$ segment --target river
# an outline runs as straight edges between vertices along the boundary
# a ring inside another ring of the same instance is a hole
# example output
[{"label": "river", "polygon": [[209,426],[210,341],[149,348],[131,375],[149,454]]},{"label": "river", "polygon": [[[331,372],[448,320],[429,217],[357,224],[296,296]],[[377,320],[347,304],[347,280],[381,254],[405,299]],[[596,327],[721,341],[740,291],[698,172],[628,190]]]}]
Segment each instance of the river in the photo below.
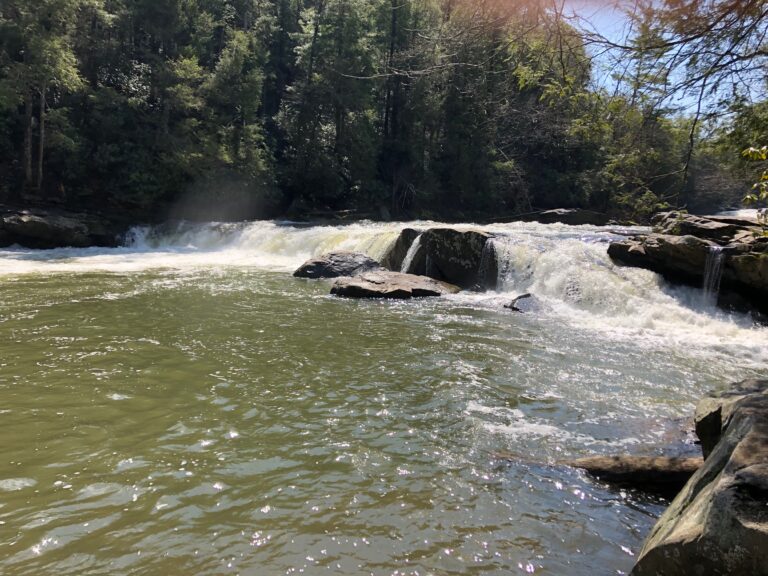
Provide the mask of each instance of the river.
[{"label": "river", "polygon": [[[487,227],[501,235],[501,291],[411,302],[347,301],[328,296],[329,283],[293,279],[289,273],[311,255],[342,247],[381,256],[403,225],[367,223],[307,228],[281,223],[261,222],[155,231],[137,228],[122,249],[0,250],[0,573],[18,575],[100,575],[339,574],[360,575],[527,574],[583,576],[627,573],[664,502],[604,486],[560,462],[592,454],[671,454],[696,452],[688,433],[694,403],[703,392],[744,378],[768,374],[768,330],[754,326],[748,317],[718,311],[695,289],[669,286],[651,272],[613,266],[606,254],[615,230],[521,223]],[[538,310],[519,315],[502,307],[522,291],[536,294]]]}]

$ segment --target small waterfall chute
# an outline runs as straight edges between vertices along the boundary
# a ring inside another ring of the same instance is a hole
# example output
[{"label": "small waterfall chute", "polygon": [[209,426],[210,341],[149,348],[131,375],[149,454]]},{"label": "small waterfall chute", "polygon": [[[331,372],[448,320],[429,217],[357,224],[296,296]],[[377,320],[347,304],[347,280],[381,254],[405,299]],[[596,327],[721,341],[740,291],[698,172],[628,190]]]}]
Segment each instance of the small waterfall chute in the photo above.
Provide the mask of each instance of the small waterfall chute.
[{"label": "small waterfall chute", "polygon": [[705,267],[703,285],[704,296],[705,302],[715,304],[718,298],[722,276],[724,263],[726,254],[721,246],[711,246],[708,252]]},{"label": "small waterfall chute", "polygon": [[478,283],[480,288],[490,290],[496,290],[500,284],[498,254],[495,245],[495,238],[490,238],[485,244],[482,251],[480,264],[478,272]]},{"label": "small waterfall chute", "polygon": [[413,242],[409,248],[403,261],[400,272],[404,273],[408,273],[411,268],[416,257],[420,249],[422,244],[421,240],[423,235],[419,234]]}]

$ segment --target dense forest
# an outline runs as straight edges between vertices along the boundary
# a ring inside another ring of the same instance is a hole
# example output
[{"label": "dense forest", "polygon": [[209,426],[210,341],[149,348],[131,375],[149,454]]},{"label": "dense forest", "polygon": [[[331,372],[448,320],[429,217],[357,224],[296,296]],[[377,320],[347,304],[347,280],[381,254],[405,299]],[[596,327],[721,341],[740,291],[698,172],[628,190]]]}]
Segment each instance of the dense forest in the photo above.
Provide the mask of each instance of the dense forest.
[{"label": "dense forest", "polygon": [[622,44],[603,38],[552,0],[3,0],[0,4],[0,200],[41,202],[148,218],[174,216],[214,218],[293,216],[348,210],[373,217],[426,217],[460,219],[514,215],[551,207],[585,207],[640,221],[667,205],[709,210],[737,203],[748,189],[751,167],[741,159],[740,150],[765,144],[768,109],[755,95],[765,82],[761,34],[765,35],[765,1],[649,1],[628,18],[633,30]]}]

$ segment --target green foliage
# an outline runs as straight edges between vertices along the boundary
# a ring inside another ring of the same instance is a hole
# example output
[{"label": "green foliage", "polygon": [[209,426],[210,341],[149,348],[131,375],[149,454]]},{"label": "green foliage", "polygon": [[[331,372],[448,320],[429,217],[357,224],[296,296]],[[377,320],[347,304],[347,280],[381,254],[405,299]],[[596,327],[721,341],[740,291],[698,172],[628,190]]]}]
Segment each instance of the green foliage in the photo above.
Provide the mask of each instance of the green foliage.
[{"label": "green foliage", "polygon": [[[524,213],[540,208],[579,206],[603,210],[619,218],[647,219],[654,211],[679,201],[689,125],[656,111],[649,95],[609,95],[591,86],[592,65],[583,36],[542,1],[500,2],[493,0],[165,0],[4,0],[0,7],[0,192],[15,196],[22,190],[82,208],[109,209],[142,217],[164,217],[194,204],[204,217],[218,217],[202,206],[241,205],[236,217],[257,217],[352,208],[376,215],[383,206],[397,217],[428,215],[454,219]],[[646,87],[662,81],[654,76],[651,56],[638,63],[633,82]],[[650,27],[636,41],[653,42]],[[46,177],[34,176],[33,163]]]},{"label": "green foliage", "polygon": [[[744,198],[745,205],[753,205],[768,202],[768,169],[763,169],[757,182],[753,184],[752,192]],[[742,155],[749,160],[753,162],[759,162],[763,164],[768,160],[768,146],[763,146],[759,148],[751,147],[743,151]],[[759,221],[763,229],[764,235],[768,229],[768,213],[764,208],[758,211]]]}]

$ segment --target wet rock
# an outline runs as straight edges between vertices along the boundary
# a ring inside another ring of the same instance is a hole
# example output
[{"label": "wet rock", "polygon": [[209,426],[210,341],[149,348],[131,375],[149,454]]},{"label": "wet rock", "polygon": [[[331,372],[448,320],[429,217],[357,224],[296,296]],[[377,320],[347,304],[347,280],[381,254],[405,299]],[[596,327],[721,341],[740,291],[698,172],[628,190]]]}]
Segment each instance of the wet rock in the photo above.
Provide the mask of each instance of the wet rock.
[{"label": "wet rock", "polygon": [[420,236],[421,231],[410,228],[405,228],[400,233],[398,237],[382,259],[381,264],[384,268],[393,271],[400,272],[407,254],[414,241]]},{"label": "wet rock", "polygon": [[768,313],[768,252],[754,252],[743,254],[729,255],[725,262],[723,277],[723,285],[735,290],[749,298],[762,311]]},{"label": "wet rock", "polygon": [[116,246],[118,242],[118,234],[112,224],[95,216],[80,214],[37,210],[33,211],[6,211],[0,215],[0,245],[7,246],[17,244],[25,247],[37,249],[50,249],[63,247]]},{"label": "wet rock", "polygon": [[293,273],[295,277],[312,279],[335,278],[360,275],[365,272],[382,269],[381,264],[364,254],[345,251],[335,251],[307,261]]},{"label": "wet rock", "polygon": [[608,254],[613,260],[625,265],[648,269],[661,274],[669,279],[696,285],[701,285],[704,276],[707,258],[711,248],[717,246],[716,242],[691,236],[678,236],[655,234],[651,234],[645,237],[636,237],[613,243],[609,246]]},{"label": "wet rock", "polygon": [[703,464],[703,458],[665,457],[614,456],[599,456],[575,460],[568,463],[572,467],[583,469],[600,480],[622,487],[632,488],[669,497],[675,496],[685,485],[692,476]]},{"label": "wet rock", "polygon": [[740,233],[747,233],[754,229],[755,223],[748,220],[742,220],[731,218],[704,217],[680,212],[668,212],[657,214],[652,220],[652,224],[656,233],[669,235],[684,236],[688,235],[717,242],[721,244],[726,244],[730,242]]},{"label": "wet rock", "polygon": [[382,271],[367,272],[356,277],[339,278],[332,287],[331,294],[343,297],[357,298],[407,299],[425,297],[436,297],[456,293],[460,291],[459,287],[427,277],[382,270]]},{"label": "wet rock", "polygon": [[697,408],[697,430],[701,430],[708,453],[703,466],[696,472],[657,523],[646,541],[631,576],[679,576],[697,574],[712,576],[746,574],[753,576],[768,576],[768,392],[768,381],[748,381],[735,386],[733,390],[705,398]]},{"label": "wet rock", "polygon": [[608,252],[612,259],[620,264],[648,269],[661,274],[668,280],[698,286],[702,285],[706,269],[707,258],[713,249],[722,249],[725,258],[722,268],[723,304],[733,300],[729,292],[749,303],[753,309],[768,314],[768,241],[749,220],[693,216],[676,212],[660,214],[655,220],[656,229],[667,233],[655,233],[642,237],[635,237],[611,244]]},{"label": "wet rock", "polygon": [[611,219],[605,214],[588,210],[576,209],[555,209],[542,212],[531,218],[535,221],[546,224],[560,223],[573,226],[584,225],[604,226],[608,224]]},{"label": "wet rock", "polygon": [[413,261],[412,266],[405,272],[412,273],[420,272],[421,262],[424,261],[424,272],[426,276],[456,285],[462,288],[475,288],[481,283],[479,278],[485,245],[493,236],[485,232],[477,230],[459,230],[451,228],[433,228],[428,230],[421,235],[420,242],[423,249],[423,260],[420,254]]},{"label": "wet rock", "polygon": [[768,381],[751,379],[736,384],[724,391],[710,393],[698,403],[694,418],[696,433],[700,441],[704,458],[708,457],[722,437],[723,433],[731,418],[735,409],[741,401],[750,396],[768,395]]}]

